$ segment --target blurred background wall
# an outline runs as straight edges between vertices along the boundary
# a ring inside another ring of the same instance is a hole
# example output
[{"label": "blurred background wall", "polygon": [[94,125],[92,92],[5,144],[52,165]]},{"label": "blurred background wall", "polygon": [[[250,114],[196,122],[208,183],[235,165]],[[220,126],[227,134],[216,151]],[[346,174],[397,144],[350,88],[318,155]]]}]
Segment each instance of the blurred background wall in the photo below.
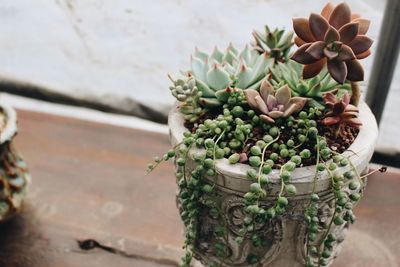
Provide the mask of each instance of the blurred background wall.
[{"label": "blurred background wall", "polygon": [[[216,44],[220,49],[225,48],[231,40],[236,46],[242,47],[252,39],[251,34],[253,29],[262,30],[265,23],[270,26],[291,29],[291,17],[308,16],[309,11],[319,12],[326,2],[325,0],[225,0],[211,1],[189,0],[40,0],[16,0],[10,1],[0,0],[0,90],[51,101],[86,106],[107,111],[128,114],[159,122],[165,122],[167,113],[173,102],[168,90],[169,82],[167,72],[177,78],[179,71],[188,69],[191,55],[195,46],[202,50],[211,51]],[[399,118],[400,108],[396,103],[400,103],[400,69],[397,68],[381,126],[381,133],[378,150],[385,151],[400,151],[400,128],[396,125]],[[377,41],[386,1],[366,0],[347,0],[354,12],[360,13],[372,22],[369,35]],[[366,80],[363,84],[363,89],[367,85],[374,56],[362,61],[366,71]]]}]

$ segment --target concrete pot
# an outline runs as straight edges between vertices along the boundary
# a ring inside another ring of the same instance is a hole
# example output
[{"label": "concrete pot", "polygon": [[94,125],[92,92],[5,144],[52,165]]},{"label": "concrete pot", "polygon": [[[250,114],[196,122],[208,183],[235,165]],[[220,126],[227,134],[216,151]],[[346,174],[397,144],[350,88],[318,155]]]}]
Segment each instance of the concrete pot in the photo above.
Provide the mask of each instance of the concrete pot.
[{"label": "concrete pot", "polygon": [[23,199],[25,196],[31,180],[27,168],[26,164],[13,148],[12,141],[17,132],[16,124],[17,120],[16,111],[11,107],[5,103],[0,101],[0,109],[5,116],[6,122],[4,129],[0,134],[0,223],[10,218],[21,210]]},{"label": "concrete pot", "polygon": [[[248,192],[251,181],[246,177],[246,173],[250,166],[243,164],[230,165],[226,159],[221,159],[216,161],[216,168],[219,173],[215,181],[218,201],[228,227],[229,256],[223,263],[216,258],[213,246],[218,240],[213,234],[213,228],[217,223],[213,218],[209,216],[207,210],[201,211],[199,234],[195,249],[195,257],[207,266],[214,262],[218,263],[222,266],[254,266],[247,262],[248,256],[256,256],[261,264],[255,266],[288,267],[304,266],[305,261],[306,227],[304,220],[304,210],[309,201],[316,166],[298,168],[293,172],[290,183],[295,185],[297,189],[297,196],[289,198],[289,205],[284,215],[262,225],[256,225],[256,229],[267,241],[264,247],[254,247],[248,237],[240,246],[234,241],[243,225],[244,211],[243,195]],[[378,134],[378,130],[375,118],[366,104],[362,102],[359,106],[360,112],[359,117],[363,124],[356,139],[349,149],[353,152],[345,152],[344,155],[352,155],[351,159],[359,173],[366,170],[373,153]],[[324,223],[328,223],[333,214],[334,198],[330,189],[331,181],[327,173],[323,172],[319,176],[316,190],[320,198],[320,207],[319,216]],[[169,114],[170,139],[173,146],[182,141],[183,133],[185,131],[184,120],[176,106]],[[261,206],[268,208],[274,204],[281,186],[278,171],[274,170],[270,176],[271,184],[266,187],[269,196],[263,200]],[[341,244],[345,237],[349,225],[345,224],[333,229],[338,238],[331,257],[330,262],[337,256]],[[186,163],[188,172],[194,169],[194,161]],[[343,173],[348,171],[351,167],[343,167],[338,170]],[[319,231],[318,236],[322,239],[323,232]],[[210,179],[210,183],[214,183],[214,179]]]}]

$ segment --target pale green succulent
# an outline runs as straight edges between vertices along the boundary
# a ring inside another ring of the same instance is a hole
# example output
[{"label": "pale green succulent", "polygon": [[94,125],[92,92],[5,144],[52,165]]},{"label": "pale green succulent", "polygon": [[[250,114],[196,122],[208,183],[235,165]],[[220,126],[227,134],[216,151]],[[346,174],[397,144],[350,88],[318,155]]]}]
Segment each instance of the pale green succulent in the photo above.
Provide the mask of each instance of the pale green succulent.
[{"label": "pale green succulent", "polygon": [[241,51],[237,50],[231,43],[223,53],[217,48],[209,55],[197,49],[191,59],[191,69],[188,74],[195,78],[197,88],[202,94],[201,103],[206,106],[217,106],[226,101],[229,95],[229,88],[252,89],[259,89],[261,82],[265,77],[268,70],[273,65],[273,59],[269,58],[267,53],[260,54],[252,48],[247,46]]},{"label": "pale green succulent", "polygon": [[185,120],[189,122],[195,122],[198,118],[204,114],[204,110],[200,103],[200,99],[202,95],[199,91],[196,85],[196,81],[194,77],[188,77],[184,79],[180,79],[174,80],[169,74],[168,78],[172,81],[173,85],[169,87],[172,95],[180,102],[181,102],[179,107],[181,112],[183,115]]},{"label": "pale green succulent", "polygon": [[273,86],[277,89],[287,84],[292,91],[293,95],[297,96],[310,98],[309,105],[319,108],[325,108],[320,102],[322,102],[322,95],[327,92],[338,90],[340,94],[346,91],[351,92],[351,83],[338,84],[329,74],[327,69],[323,69],[318,75],[310,79],[303,80],[302,75],[303,65],[300,64],[292,60],[288,60],[287,62],[283,63],[280,62],[271,69],[272,78],[270,81]]}]

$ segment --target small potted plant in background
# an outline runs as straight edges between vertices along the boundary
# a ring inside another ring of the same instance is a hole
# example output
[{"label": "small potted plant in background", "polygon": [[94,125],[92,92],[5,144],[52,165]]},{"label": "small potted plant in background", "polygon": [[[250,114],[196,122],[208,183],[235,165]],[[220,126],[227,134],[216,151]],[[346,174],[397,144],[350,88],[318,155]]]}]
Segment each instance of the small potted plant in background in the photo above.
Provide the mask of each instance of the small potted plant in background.
[{"label": "small potted plant in background", "polygon": [[12,143],[13,139],[17,132],[17,118],[16,111],[6,103],[0,101],[0,223],[10,218],[21,210],[23,198],[25,197],[30,181],[30,177],[25,163],[15,150]]},{"label": "small potted plant in background", "polygon": [[[355,221],[353,209],[363,195],[369,162],[377,136],[377,127],[374,117],[365,103],[359,100],[359,91],[356,82],[363,80],[363,70],[358,60],[368,56],[372,40],[365,36],[370,22],[352,13],[348,5],[343,3],[335,7],[330,4],[326,5],[320,14],[311,14],[309,19],[293,19],[295,37],[290,33],[285,35],[283,30],[270,30],[267,26],[264,33],[254,32],[254,44],[239,51],[231,44],[223,52],[215,48],[211,54],[196,50],[191,59],[191,68],[181,79],[172,79],[171,93],[179,101],[168,116],[172,149],[149,165],[147,171],[152,171],[160,162],[175,158],[176,178],[179,189],[177,197],[181,217],[185,227],[185,255],[182,259],[182,266],[189,266],[193,256],[207,266],[328,266],[336,256],[349,226]],[[299,48],[293,53],[289,53],[294,42]]]}]

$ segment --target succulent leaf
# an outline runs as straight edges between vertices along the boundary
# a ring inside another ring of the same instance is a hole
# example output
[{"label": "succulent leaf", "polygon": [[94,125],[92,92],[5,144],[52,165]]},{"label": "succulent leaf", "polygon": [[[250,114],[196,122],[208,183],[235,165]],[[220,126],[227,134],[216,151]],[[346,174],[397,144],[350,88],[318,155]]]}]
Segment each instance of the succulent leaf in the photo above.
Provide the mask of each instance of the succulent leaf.
[{"label": "succulent leaf", "polygon": [[227,102],[230,94],[227,90],[228,89],[223,89],[219,90],[215,92],[215,96],[219,101],[223,103]]},{"label": "succulent leaf", "polygon": [[327,112],[325,116],[321,121],[321,124],[329,126],[334,125],[338,125],[340,130],[341,126],[346,124],[354,127],[358,127],[362,125],[361,121],[357,118],[358,116],[358,108],[353,105],[349,104],[350,100],[350,97],[348,93],[345,93],[341,99],[332,93],[330,92],[325,94],[324,94],[323,98],[326,106],[329,108],[328,114]]},{"label": "succulent leaf", "polygon": [[275,119],[282,117],[287,117],[296,112],[298,112],[303,108],[307,101],[307,98],[301,97],[291,97],[291,92],[288,86],[286,84],[277,90],[273,90],[269,82],[265,80],[261,87],[260,92],[250,89],[244,91],[246,98],[247,102],[252,109],[257,111],[261,113],[260,118],[264,121],[273,123]]},{"label": "succulent leaf", "polygon": [[[276,88],[282,87],[286,83],[294,96],[300,96],[309,98],[313,98],[316,100],[322,100],[322,93],[337,89],[340,91],[350,91],[351,87],[350,83],[339,84],[329,75],[326,68],[322,68],[325,63],[324,62],[319,66],[317,66],[319,73],[315,76],[307,80],[302,79],[303,66],[297,62],[290,60],[288,62],[276,64],[271,70],[272,77],[271,84]],[[313,64],[304,66],[309,68],[320,63]],[[315,101],[311,101],[308,103],[314,105]]]},{"label": "succulent leaf", "polygon": [[210,57],[210,59],[213,59],[217,61],[218,62],[222,62],[222,61],[224,54],[216,47],[215,47]]},{"label": "succulent leaf", "polygon": [[202,96],[205,97],[214,97],[215,93],[215,92],[208,87],[206,83],[205,84],[202,80],[196,79],[195,78],[195,82],[197,87],[200,92],[202,92]]},{"label": "succulent leaf", "polygon": [[202,105],[203,106],[209,108],[217,107],[223,104],[217,99],[215,98],[200,98],[200,102]]},{"label": "succulent leaf", "polygon": [[207,73],[206,81],[210,86],[212,89],[217,90],[223,89],[229,86],[230,82],[230,78],[228,72],[225,71],[220,65],[216,64],[214,64],[210,70]]},{"label": "succulent leaf", "polygon": [[294,33],[290,32],[285,35],[285,31],[281,29],[275,29],[271,31],[268,26],[265,26],[265,31],[262,33],[255,31],[253,33],[254,41],[253,45],[256,51],[261,54],[265,53],[271,58],[273,58],[277,63],[278,61],[283,62],[287,61],[289,52],[294,43],[293,40],[293,34]]},{"label": "succulent leaf", "polygon": [[[206,79],[207,69],[206,64],[205,62],[200,60],[200,58],[195,57],[191,57],[191,69],[194,76],[201,80],[205,80]],[[207,58],[206,58],[207,60],[209,59]]]},{"label": "succulent leaf", "polygon": [[[260,55],[254,48],[247,46],[240,52],[230,43],[223,54],[218,48],[215,48],[210,56],[203,52],[197,49],[192,60],[192,68],[191,72],[196,79],[201,81],[208,86],[208,88],[214,91],[220,90],[230,86],[232,87],[236,86],[242,89],[246,89],[250,88],[259,89],[260,82],[266,75],[269,67],[273,65],[273,59],[266,56],[266,53]],[[212,97],[207,94],[206,97]],[[195,56],[199,54],[199,58]]]},{"label": "succulent leaf", "polygon": [[243,89],[247,88],[250,83],[251,85],[252,73],[253,75],[252,69],[251,69],[245,65],[247,64],[243,61],[242,61],[240,66],[238,70],[238,72],[236,76],[238,81],[236,84],[236,87]]}]

